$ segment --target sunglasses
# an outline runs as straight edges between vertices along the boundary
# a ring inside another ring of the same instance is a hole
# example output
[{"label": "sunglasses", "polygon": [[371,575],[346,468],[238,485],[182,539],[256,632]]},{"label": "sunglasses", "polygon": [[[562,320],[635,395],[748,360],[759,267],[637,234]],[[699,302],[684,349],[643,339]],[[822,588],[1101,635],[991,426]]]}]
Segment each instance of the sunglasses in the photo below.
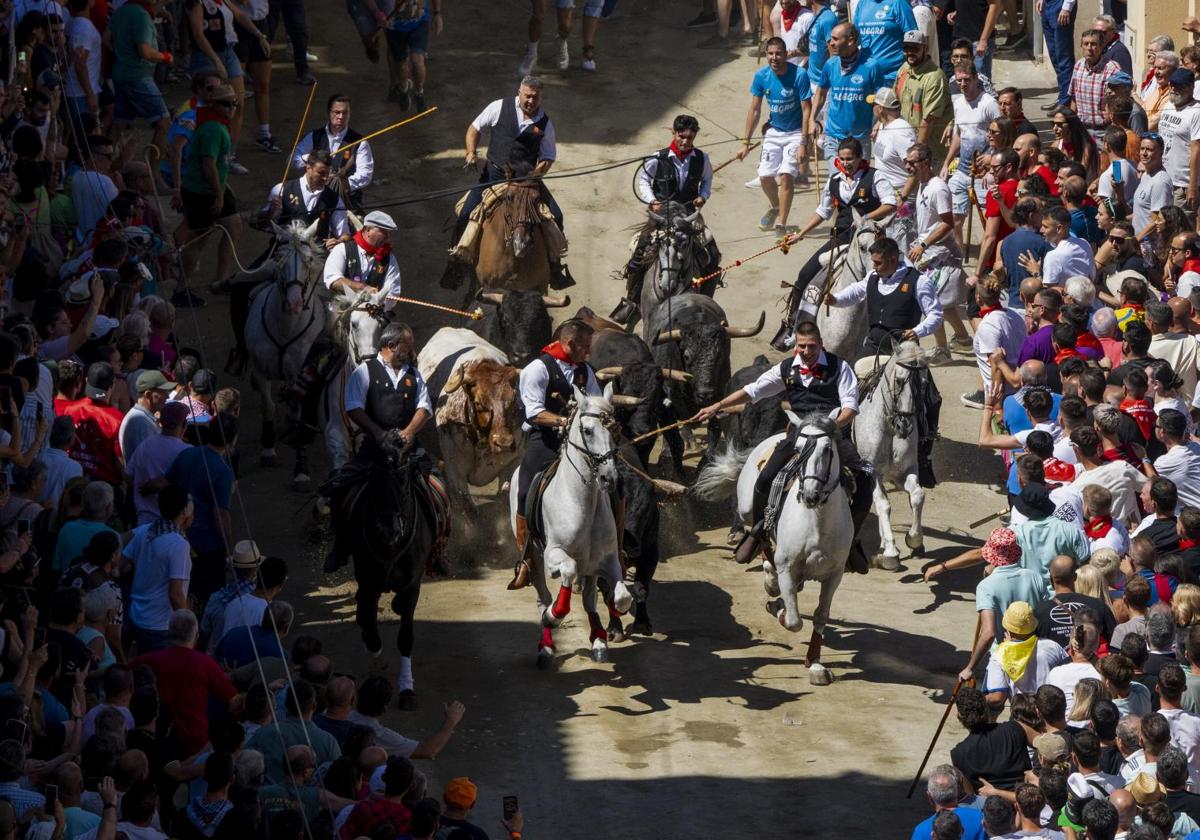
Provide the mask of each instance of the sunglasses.
[{"label": "sunglasses", "polygon": [[1157,141],[1162,139],[1160,134],[1156,132],[1145,132],[1139,135],[1141,139],[1148,139],[1152,140]]},{"label": "sunglasses", "polygon": [[1120,245],[1127,241],[1127,237],[1108,235],[1108,241],[1114,244]]}]

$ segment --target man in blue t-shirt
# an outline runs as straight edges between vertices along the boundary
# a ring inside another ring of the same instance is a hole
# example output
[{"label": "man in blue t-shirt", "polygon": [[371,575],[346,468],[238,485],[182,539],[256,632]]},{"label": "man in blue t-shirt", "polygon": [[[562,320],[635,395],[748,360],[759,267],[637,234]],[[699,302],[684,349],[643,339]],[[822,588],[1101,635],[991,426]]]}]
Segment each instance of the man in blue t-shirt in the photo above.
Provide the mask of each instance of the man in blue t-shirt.
[{"label": "man in blue t-shirt", "polygon": [[931,840],[933,824],[938,814],[944,811],[952,812],[958,817],[963,829],[962,840],[987,840],[988,836],[983,827],[982,811],[958,804],[962,793],[955,768],[951,765],[944,764],[933,767],[928,779],[926,793],[928,801],[934,808],[934,814],[916,826],[911,835],[912,840]]},{"label": "man in blue t-shirt", "polygon": [[809,47],[809,58],[807,68],[811,80],[815,80],[829,56],[828,47],[828,42],[833,29],[838,23],[838,17],[829,4],[819,0],[812,0],[811,7],[814,17],[807,34]]},{"label": "man in blue t-shirt", "polygon": [[806,69],[787,61],[787,47],[782,38],[774,37],[765,42],[768,66],[757,71],[750,86],[752,99],[747,115],[742,145],[737,155],[739,160],[744,159],[750,150],[751,139],[758,124],[764,99],[767,103],[769,118],[763,138],[758,175],[770,205],[758,224],[761,231],[777,231],[781,235],[795,231],[787,225],[797,176],[801,174],[806,181],[812,90]]},{"label": "man in blue t-shirt", "polygon": [[859,33],[859,41],[884,74],[884,78],[879,86],[893,86],[899,69],[904,62],[902,43],[904,33],[918,28],[909,0],[859,0],[855,10],[853,22]]},{"label": "man in blue t-shirt", "polygon": [[828,105],[824,128],[823,154],[832,166],[838,155],[839,142],[848,137],[858,138],[864,148],[864,158],[870,159],[870,134],[874,120],[873,104],[867,99],[879,88],[890,86],[877,64],[860,45],[859,34],[855,26],[842,22],[834,28],[830,37],[830,58],[825,63],[819,76],[813,78],[817,89],[812,106],[812,113],[816,115],[828,98]]}]

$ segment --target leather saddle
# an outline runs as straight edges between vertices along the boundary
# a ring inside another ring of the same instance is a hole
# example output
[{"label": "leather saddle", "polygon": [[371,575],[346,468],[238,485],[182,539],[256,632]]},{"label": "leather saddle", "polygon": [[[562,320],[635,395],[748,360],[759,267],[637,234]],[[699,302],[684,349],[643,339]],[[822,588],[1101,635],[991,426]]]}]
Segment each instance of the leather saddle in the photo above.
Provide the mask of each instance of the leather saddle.
[{"label": "leather saddle", "polygon": [[526,518],[528,530],[528,539],[544,545],[545,533],[542,517],[543,497],[546,489],[557,470],[560,461],[557,457],[553,462],[543,470],[533,476],[527,496],[523,512]]}]

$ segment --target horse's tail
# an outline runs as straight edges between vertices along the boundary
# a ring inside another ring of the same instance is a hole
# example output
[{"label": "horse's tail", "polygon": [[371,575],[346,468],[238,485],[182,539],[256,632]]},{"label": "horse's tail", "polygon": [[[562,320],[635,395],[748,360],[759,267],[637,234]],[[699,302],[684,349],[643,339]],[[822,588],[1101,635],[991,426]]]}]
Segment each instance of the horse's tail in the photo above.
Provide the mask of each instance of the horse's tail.
[{"label": "horse's tail", "polygon": [[728,497],[738,480],[741,471],[751,452],[752,447],[738,448],[731,439],[723,451],[713,457],[703,469],[690,489],[691,495],[705,501],[716,501]]}]

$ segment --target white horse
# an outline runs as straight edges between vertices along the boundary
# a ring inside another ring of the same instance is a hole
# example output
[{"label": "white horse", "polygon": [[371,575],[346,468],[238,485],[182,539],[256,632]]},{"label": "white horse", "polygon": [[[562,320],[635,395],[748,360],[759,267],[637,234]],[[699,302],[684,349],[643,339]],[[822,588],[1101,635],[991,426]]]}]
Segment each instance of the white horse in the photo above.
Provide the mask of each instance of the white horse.
[{"label": "white horse", "polygon": [[[813,629],[805,659],[812,685],[828,685],[832,674],[820,662],[823,634],[829,615],[832,598],[843,576],[852,541],[852,522],[848,497],[841,483],[841,471],[835,436],[840,433],[831,417],[816,412],[799,419],[789,411],[789,417],[800,430],[794,444],[803,462],[795,486],[786,490],[777,522],[773,560],[764,562],[765,590],[770,599],[766,607],[788,631],[799,632],[803,625],[796,598],[807,580],[820,581],[820,593],[813,619]],[[761,466],[786,434],[780,433],[766,439],[748,452],[730,447],[704,468],[692,489],[693,494],[708,501],[725,497],[736,481],[738,514],[748,526],[752,512],[754,486]]]},{"label": "white horse", "polygon": [[924,550],[921,522],[925,493],[918,480],[919,433],[916,412],[924,409],[917,402],[913,386],[917,370],[928,365],[918,343],[907,341],[900,344],[895,353],[884,363],[878,382],[860,401],[860,411],[854,422],[855,439],[863,460],[875,465],[874,505],[881,537],[881,553],[877,560],[881,568],[894,570],[898,567],[899,553],[892,530],[891,507],[884,485],[885,479],[901,485],[908,495],[914,521],[905,536],[906,544],[918,557]]},{"label": "white horse", "polygon": [[[322,274],[327,253],[316,235],[317,222],[307,226],[298,219],[285,228],[272,224],[277,242],[272,259],[274,280],[254,293],[245,328],[245,341],[251,365],[251,383],[261,398],[262,438],[261,464],[270,466],[277,463],[274,422],[275,406],[272,390],[274,382],[287,382],[296,378],[311,346],[324,329],[326,315],[324,305],[317,292],[322,285]],[[299,490],[306,489],[310,483],[305,448],[297,448],[292,488]]]},{"label": "white horse", "polygon": [[325,386],[318,412],[318,422],[323,431],[334,471],[347,464],[352,454],[352,430],[344,408],[345,388],[351,374],[360,363],[377,356],[382,330],[388,319],[384,306],[386,289],[376,290],[368,288],[356,294],[341,294],[332,300],[332,338],[345,352],[345,360],[341,368],[331,376]]},{"label": "white horse", "polygon": [[[609,497],[616,489],[620,479],[615,463],[617,448],[612,431],[618,428],[611,399],[614,386],[608,384],[602,397],[589,397],[577,388],[562,445],[559,464],[543,495],[541,521],[546,543],[540,559],[534,555],[532,581],[536,590],[543,629],[538,651],[538,666],[543,669],[553,664],[554,646],[551,630],[558,627],[570,611],[572,588],[577,578],[583,579],[583,600],[590,624],[591,657],[596,663],[608,660],[607,633],[596,609],[597,588],[603,588],[610,613],[627,613],[635,598],[625,585],[618,555],[617,531]],[[520,466],[510,482],[510,525],[515,536]],[[547,567],[553,576],[561,576],[559,593],[552,599],[544,576]]]}]

